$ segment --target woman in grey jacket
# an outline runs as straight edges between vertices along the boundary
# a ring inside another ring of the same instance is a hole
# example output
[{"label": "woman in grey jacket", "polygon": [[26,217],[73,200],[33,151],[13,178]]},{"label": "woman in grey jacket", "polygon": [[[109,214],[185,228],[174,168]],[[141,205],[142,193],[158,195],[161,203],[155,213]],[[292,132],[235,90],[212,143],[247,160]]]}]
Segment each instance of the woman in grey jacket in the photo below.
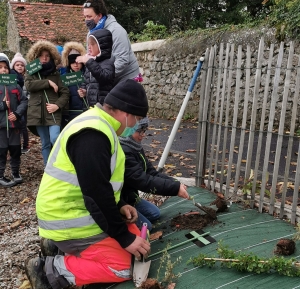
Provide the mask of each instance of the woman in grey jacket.
[{"label": "woman in grey jacket", "polygon": [[112,33],[113,45],[112,50],[112,54],[115,58],[115,84],[122,80],[131,79],[141,82],[142,80],[141,74],[139,72],[139,67],[138,62],[132,50],[130,42],[126,31],[116,20],[114,16],[107,13],[107,10],[103,0],[87,0],[83,6],[85,21],[89,31],[88,35],[92,32],[104,28],[108,30]]}]

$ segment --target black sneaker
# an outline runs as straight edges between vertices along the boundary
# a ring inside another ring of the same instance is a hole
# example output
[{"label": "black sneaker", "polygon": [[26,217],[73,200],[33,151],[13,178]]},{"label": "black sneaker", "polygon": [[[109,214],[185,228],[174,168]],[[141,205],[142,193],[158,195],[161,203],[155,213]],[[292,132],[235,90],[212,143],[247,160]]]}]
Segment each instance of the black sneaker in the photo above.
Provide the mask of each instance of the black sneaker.
[{"label": "black sneaker", "polygon": [[23,180],[19,173],[13,173],[13,176],[12,177],[15,184],[20,184],[24,181]]},{"label": "black sneaker", "polygon": [[49,283],[45,273],[44,268],[45,263],[44,259],[39,257],[34,257],[36,258],[27,259],[25,262],[25,271],[28,278],[32,287],[32,289],[50,289],[52,288]]},{"label": "black sneaker", "polygon": [[23,148],[22,150],[21,148],[21,153],[24,154],[28,153],[30,150],[30,148]]},{"label": "black sneaker", "polygon": [[47,256],[53,256],[53,257],[57,255],[61,255],[63,254],[59,254],[59,249],[58,248],[51,240],[45,238],[41,238],[40,244],[42,256],[46,257]]},{"label": "black sneaker", "polygon": [[0,186],[7,187],[11,187],[17,184],[12,180],[9,179],[5,177],[1,177],[0,180]]}]

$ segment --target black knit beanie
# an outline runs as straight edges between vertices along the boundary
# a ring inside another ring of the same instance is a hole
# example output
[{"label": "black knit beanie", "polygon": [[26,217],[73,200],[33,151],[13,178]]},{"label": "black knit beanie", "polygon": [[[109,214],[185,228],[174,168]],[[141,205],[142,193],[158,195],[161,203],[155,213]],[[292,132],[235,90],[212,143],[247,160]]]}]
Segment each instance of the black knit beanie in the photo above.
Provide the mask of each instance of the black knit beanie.
[{"label": "black knit beanie", "polygon": [[119,82],[107,95],[104,100],[104,103],[106,103],[117,109],[124,111],[133,115],[145,117],[148,111],[148,102],[146,94],[144,89],[142,85],[131,79],[127,79],[127,80]]},{"label": "black knit beanie", "polygon": [[77,62],[75,61],[78,56],[80,56],[80,54],[72,54],[68,55],[68,57],[69,65],[72,65],[70,64]]}]

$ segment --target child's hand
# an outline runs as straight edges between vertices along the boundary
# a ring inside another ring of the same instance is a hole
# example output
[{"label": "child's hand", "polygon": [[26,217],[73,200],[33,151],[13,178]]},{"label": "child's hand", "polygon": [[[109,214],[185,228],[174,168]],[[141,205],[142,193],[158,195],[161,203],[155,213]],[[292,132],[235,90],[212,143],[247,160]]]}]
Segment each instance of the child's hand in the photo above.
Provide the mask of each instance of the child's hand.
[{"label": "child's hand", "polygon": [[53,81],[49,80],[48,79],[49,84],[54,90],[57,94],[58,91],[58,87]]},{"label": "child's hand", "polygon": [[78,56],[76,59],[77,64],[78,63],[82,63],[85,64],[90,58],[94,58],[93,56],[86,54],[82,56]]},{"label": "child's hand", "polygon": [[11,121],[16,121],[17,119],[17,118],[13,112],[11,112],[8,116],[8,120]]},{"label": "child's hand", "polygon": [[189,199],[189,195],[186,189],[188,188],[183,184],[180,184],[180,186],[177,196],[182,198]]},{"label": "child's hand", "polygon": [[48,112],[49,113],[53,113],[59,109],[59,108],[56,104],[46,103],[46,108]]},{"label": "child's hand", "polygon": [[82,98],[86,96],[86,90],[82,88],[79,88],[78,91],[79,96]]},{"label": "child's hand", "polygon": [[10,106],[10,101],[5,101],[8,108],[9,110]]}]

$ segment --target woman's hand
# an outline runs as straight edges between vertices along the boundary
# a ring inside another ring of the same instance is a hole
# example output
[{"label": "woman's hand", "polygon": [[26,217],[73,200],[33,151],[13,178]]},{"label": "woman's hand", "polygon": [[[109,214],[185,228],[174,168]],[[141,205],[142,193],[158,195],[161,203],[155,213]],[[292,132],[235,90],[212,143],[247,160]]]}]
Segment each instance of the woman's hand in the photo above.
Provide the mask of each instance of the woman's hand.
[{"label": "woman's hand", "polygon": [[57,94],[58,91],[58,87],[53,81],[49,80],[48,80],[50,87],[52,87]]},{"label": "woman's hand", "polygon": [[59,109],[59,108],[56,104],[46,103],[46,108],[48,112],[49,113],[53,113]]}]

